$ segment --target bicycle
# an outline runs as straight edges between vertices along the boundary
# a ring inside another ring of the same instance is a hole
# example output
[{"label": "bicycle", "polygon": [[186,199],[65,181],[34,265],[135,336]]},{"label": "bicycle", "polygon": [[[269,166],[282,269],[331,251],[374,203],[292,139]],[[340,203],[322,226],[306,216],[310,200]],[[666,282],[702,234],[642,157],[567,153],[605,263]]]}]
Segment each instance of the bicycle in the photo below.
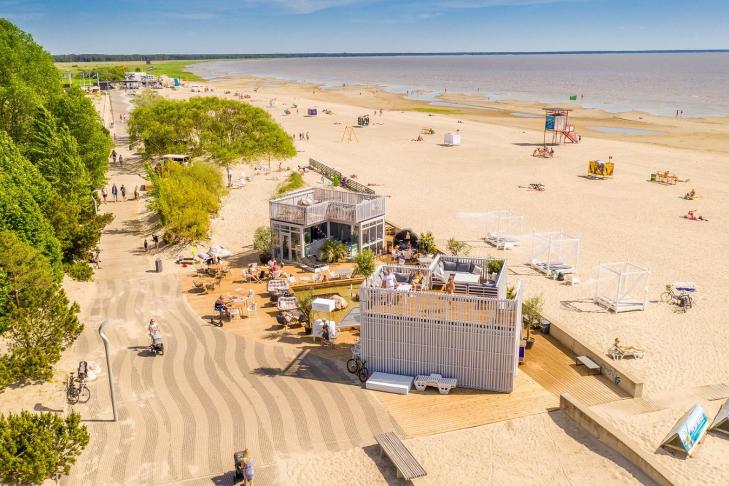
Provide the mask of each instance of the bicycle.
[{"label": "bicycle", "polygon": [[66,386],[67,398],[68,402],[72,404],[81,403],[86,403],[90,399],[91,393],[86,384],[84,379],[78,379],[74,377],[74,373],[69,373]]},{"label": "bicycle", "polygon": [[347,368],[348,372],[352,373],[357,375],[359,379],[362,383],[366,382],[369,377],[369,371],[366,365],[366,361],[363,361],[360,356],[355,356],[347,361]]},{"label": "bicycle", "polygon": [[676,305],[684,312],[693,307],[693,300],[689,292],[685,291],[676,292],[671,284],[666,284],[666,291],[661,294],[660,298],[662,302]]}]

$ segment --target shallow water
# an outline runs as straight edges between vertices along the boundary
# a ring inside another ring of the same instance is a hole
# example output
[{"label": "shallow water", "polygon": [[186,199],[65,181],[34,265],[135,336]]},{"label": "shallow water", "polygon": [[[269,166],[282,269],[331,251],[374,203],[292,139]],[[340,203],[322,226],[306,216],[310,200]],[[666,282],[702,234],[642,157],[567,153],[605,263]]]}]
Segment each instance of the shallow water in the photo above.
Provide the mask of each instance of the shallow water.
[{"label": "shallow water", "polygon": [[570,103],[615,112],[639,110],[655,114],[675,116],[677,110],[683,110],[685,116],[729,115],[729,52],[709,53],[665,53],[505,55],[396,56],[260,59],[209,62],[192,65],[189,70],[209,79],[238,75],[249,75],[315,83],[327,86],[361,83],[382,86],[385,90],[411,94],[414,99],[431,99],[445,91],[474,95],[493,100],[519,100],[570,105],[569,96],[576,95],[578,100]]}]

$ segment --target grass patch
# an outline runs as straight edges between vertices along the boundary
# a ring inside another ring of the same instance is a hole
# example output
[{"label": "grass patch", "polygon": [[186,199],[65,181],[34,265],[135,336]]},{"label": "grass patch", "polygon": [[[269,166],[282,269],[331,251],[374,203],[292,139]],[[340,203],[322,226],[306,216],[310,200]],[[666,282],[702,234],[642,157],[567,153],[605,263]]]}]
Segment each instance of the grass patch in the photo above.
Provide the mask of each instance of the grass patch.
[{"label": "grass patch", "polygon": [[297,172],[292,172],[287,178],[286,180],[277,186],[275,193],[276,196],[279,196],[291,191],[298,189],[304,186],[304,182],[302,176]]},{"label": "grass patch", "polygon": [[448,108],[428,107],[417,107],[409,110],[410,111],[426,113],[447,114],[452,114],[461,113],[457,110]]},{"label": "grass patch", "polygon": [[[161,61],[148,64],[138,61],[116,62],[86,62],[64,63],[55,63],[55,65],[60,71],[64,77],[69,73],[72,75],[72,83],[78,86],[82,85],[82,80],[79,76],[79,72],[94,72],[97,67],[99,71],[106,71],[113,67],[122,66],[125,71],[133,71],[138,70],[159,76],[166,75],[173,78],[179,78],[191,81],[204,81],[204,79],[186,70],[187,66],[206,61],[202,60],[173,60],[171,61]],[[88,79],[85,83],[89,84]]]}]

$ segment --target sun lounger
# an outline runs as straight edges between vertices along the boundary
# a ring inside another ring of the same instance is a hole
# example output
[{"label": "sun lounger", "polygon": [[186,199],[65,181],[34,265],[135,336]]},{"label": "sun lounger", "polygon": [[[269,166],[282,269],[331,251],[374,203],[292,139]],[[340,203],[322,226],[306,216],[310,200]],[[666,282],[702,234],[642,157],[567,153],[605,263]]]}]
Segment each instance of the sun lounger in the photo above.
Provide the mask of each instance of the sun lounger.
[{"label": "sun lounger", "polygon": [[607,354],[614,360],[620,360],[624,358],[629,358],[629,357],[641,359],[643,358],[645,353],[643,350],[629,346],[613,346],[607,350]]},{"label": "sun lounger", "polygon": [[277,306],[278,310],[284,311],[293,310],[298,308],[298,303],[296,297],[290,296],[292,297],[280,297],[277,301]]},{"label": "sun lounger", "polygon": [[289,289],[289,283],[287,279],[274,279],[267,282],[267,291],[270,293],[278,291],[284,291]]}]

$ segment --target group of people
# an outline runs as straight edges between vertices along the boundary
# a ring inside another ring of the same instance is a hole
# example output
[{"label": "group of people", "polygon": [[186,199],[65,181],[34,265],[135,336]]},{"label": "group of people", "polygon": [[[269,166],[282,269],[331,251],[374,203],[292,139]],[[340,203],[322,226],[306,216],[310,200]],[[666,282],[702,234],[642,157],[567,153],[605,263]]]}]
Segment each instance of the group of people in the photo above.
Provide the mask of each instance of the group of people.
[{"label": "group of people", "polygon": [[[302,141],[304,140],[309,141],[310,137],[309,138],[309,133],[308,131],[306,132],[299,132],[298,135],[298,140]],[[292,136],[292,138],[296,138],[294,137]]]},{"label": "group of people", "polygon": [[[114,202],[118,201],[119,196],[121,196],[122,200],[126,200],[127,190],[124,184],[119,187],[116,186],[116,184],[112,184],[111,190],[111,194]],[[135,184],[133,191],[133,199],[139,199],[139,186]],[[101,189],[103,201],[107,203],[108,193],[105,187]]]},{"label": "group of people", "polygon": [[267,279],[269,275],[272,279],[279,275],[280,275],[283,270],[282,264],[272,257],[271,257],[267,263],[268,268],[270,273],[267,276],[266,270],[262,268],[259,268],[257,263],[250,263],[247,267],[242,270],[243,279],[247,282],[255,282],[260,283]]},{"label": "group of people", "polygon": [[118,162],[119,166],[123,166],[123,155],[119,153],[118,155],[115,149],[111,152],[113,164]]},{"label": "group of people", "polygon": [[[160,240],[159,236],[157,234],[153,234],[152,237],[153,244],[155,245],[155,248],[159,248],[159,244]],[[147,252],[149,248],[149,243],[147,239],[145,238],[143,242],[143,246],[146,253]]]}]

